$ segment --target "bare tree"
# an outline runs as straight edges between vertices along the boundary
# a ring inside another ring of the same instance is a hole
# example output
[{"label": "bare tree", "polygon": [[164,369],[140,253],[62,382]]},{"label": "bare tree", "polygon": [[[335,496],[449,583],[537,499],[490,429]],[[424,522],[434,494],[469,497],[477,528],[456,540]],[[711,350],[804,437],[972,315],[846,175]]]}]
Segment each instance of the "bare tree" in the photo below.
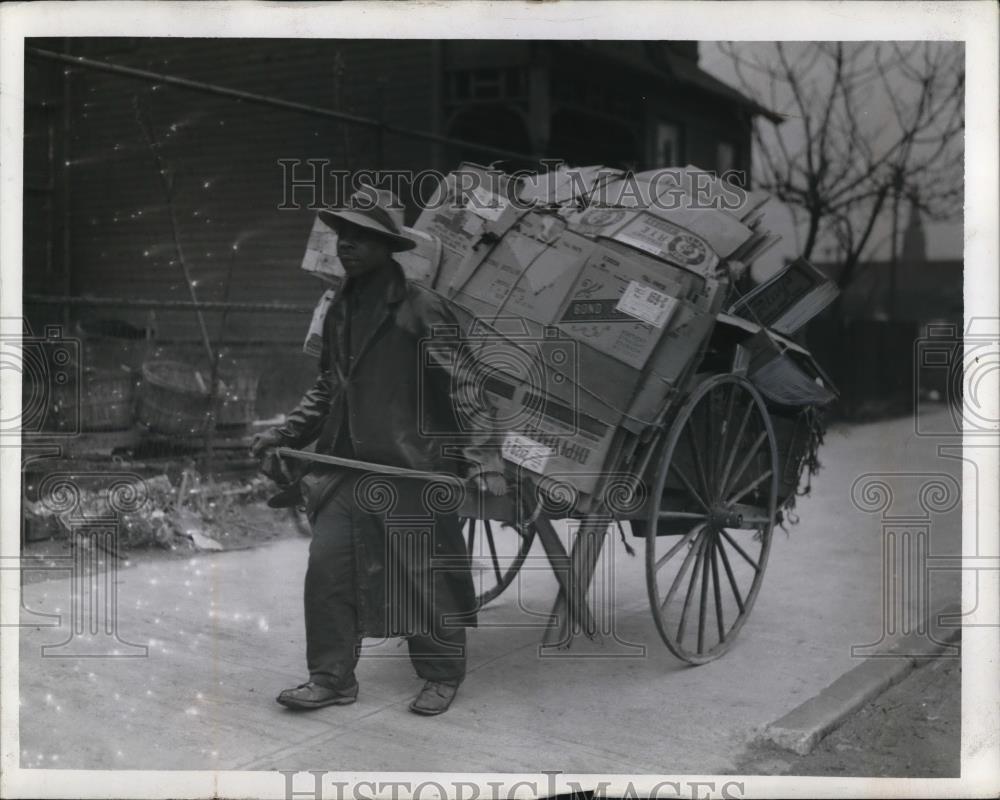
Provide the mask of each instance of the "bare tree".
[{"label": "bare tree", "polygon": [[856,277],[859,266],[881,243],[872,238],[885,215],[893,215],[891,252],[895,255],[900,199],[905,199],[931,220],[950,219],[960,212],[963,198],[964,48],[961,42],[873,43],[813,42],[760,45],[726,44],[721,47],[731,60],[744,90],[786,117],[784,124],[774,125],[759,118],[755,126],[755,182],[789,206],[796,225],[804,231],[802,255],[809,258],[820,241],[836,243],[842,268],[837,281],[844,288]]}]

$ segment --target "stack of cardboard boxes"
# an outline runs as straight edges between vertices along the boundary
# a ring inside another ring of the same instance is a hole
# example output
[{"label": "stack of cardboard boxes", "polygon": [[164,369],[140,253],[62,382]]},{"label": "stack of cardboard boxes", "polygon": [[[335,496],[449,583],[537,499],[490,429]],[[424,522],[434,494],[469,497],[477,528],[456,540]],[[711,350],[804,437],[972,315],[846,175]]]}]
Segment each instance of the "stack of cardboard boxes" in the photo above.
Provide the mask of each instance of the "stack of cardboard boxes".
[{"label": "stack of cardboard boxes", "polygon": [[[690,197],[673,207],[657,202],[652,185],[642,174],[630,177],[598,167],[552,173],[517,185],[463,164],[413,226],[442,242],[441,259],[430,284],[466,312],[467,332],[481,332],[483,358],[496,367],[493,399],[515,423],[503,432],[505,459],[590,494],[606,479],[625,436],[644,434],[658,419],[705,344],[731,285],[726,259],[756,235],[736,214],[715,209],[691,209]],[[478,189],[462,193],[463,182]]]},{"label": "stack of cardboard boxes", "polygon": [[[768,196],[741,191],[694,168],[664,172],[627,174],[601,167],[556,170],[519,180],[467,164],[448,176],[409,232],[419,243],[415,250],[401,255],[408,276],[425,283],[451,300],[458,310],[468,346],[490,375],[483,385],[499,411],[503,455],[508,461],[593,496],[608,479],[630,437],[641,436],[660,420],[705,347],[737,276],[778,239],[763,227],[761,207]],[[337,277],[336,242],[332,232],[316,222],[303,269]],[[763,326],[730,307],[741,341],[753,342]],[[754,348],[741,356],[775,380],[775,368]]]}]

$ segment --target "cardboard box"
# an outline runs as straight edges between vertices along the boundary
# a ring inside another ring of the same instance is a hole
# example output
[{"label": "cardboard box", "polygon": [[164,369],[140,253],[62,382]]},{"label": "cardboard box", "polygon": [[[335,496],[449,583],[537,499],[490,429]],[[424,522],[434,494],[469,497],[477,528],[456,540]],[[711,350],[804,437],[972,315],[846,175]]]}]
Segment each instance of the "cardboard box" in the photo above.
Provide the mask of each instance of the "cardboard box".
[{"label": "cardboard box", "polygon": [[[713,326],[713,310],[721,300],[720,284],[637,253],[624,245],[608,241],[596,245],[578,280],[582,293],[566,294],[555,327],[506,313],[497,315],[495,303],[461,294],[452,299],[465,314],[463,327],[467,335],[478,325],[481,337],[492,338],[490,353],[497,362],[520,366],[519,377],[527,379],[529,369],[522,365],[531,360],[531,382],[552,396],[595,419],[637,430],[654,419]],[[616,308],[632,282],[651,287],[655,291],[669,290],[680,302],[662,329]],[[636,359],[632,348],[637,338],[646,358]],[[506,352],[496,341],[504,340],[509,348]]]},{"label": "cardboard box", "polygon": [[[638,370],[615,358],[571,338],[558,328],[520,320],[524,330],[514,333],[484,333],[486,322],[473,320],[476,311],[459,307],[466,319],[463,329],[467,338],[488,341],[488,362],[502,366],[546,394],[586,416],[636,432],[654,422],[665,401],[674,391],[682,374],[711,330],[713,318],[685,303],[673,322],[677,330],[668,330],[661,339],[645,370]],[[515,320],[508,318],[500,321],[509,328]],[[479,325],[480,332],[469,335]]]},{"label": "cardboard box", "polygon": [[320,298],[313,312],[305,341],[303,345],[303,353],[319,358],[322,352],[324,323],[326,316],[339,290],[339,286],[335,288],[328,288]]},{"label": "cardboard box", "polygon": [[684,280],[669,271],[668,265],[662,265],[664,269],[653,270],[607,248],[598,248],[581,271],[559,314],[558,324],[569,336],[621,361],[634,369],[641,369],[677,310],[685,293]]},{"label": "cardboard box", "polygon": [[690,232],[706,242],[718,256],[724,258],[728,257],[752,236],[752,231],[730,214],[718,209],[706,209],[686,207],[670,208],[652,207],[649,212]]},{"label": "cardboard box", "polygon": [[301,268],[329,283],[340,281],[344,275],[343,267],[337,256],[337,237],[335,233],[330,227],[323,223],[317,215],[314,220],[306,246],[306,251],[301,264]]},{"label": "cardboard box", "polygon": [[506,176],[499,176],[477,165],[461,164],[458,169],[448,175],[432,197],[414,225],[414,229],[437,238],[442,246],[440,265],[430,285],[440,291],[446,291],[463,262],[488,233],[500,236],[514,224],[523,212],[516,203],[517,183]]},{"label": "cardboard box", "polygon": [[[714,178],[710,180],[703,197],[695,198],[689,193],[691,177],[685,170],[656,170],[611,180],[600,192],[593,193],[591,207],[580,211],[566,209],[574,228],[591,235],[612,236],[621,226],[616,223],[643,210],[679,227],[706,243],[716,256],[728,257],[751,237],[752,232],[741,220],[737,213],[750,202],[749,195],[734,187],[728,187],[723,195],[718,187],[722,184]],[[701,172],[697,178],[703,183],[712,176]],[[741,200],[745,200],[734,210],[729,207]]]},{"label": "cardboard box", "polygon": [[481,361],[521,382],[529,384],[538,391],[559,401],[579,413],[613,424],[619,421],[628,407],[641,375],[626,365],[573,340],[555,326],[545,326],[523,318],[507,317],[496,319],[467,299],[465,305],[454,305],[468,346],[477,348],[477,355]]},{"label": "cardboard box", "polygon": [[[301,266],[303,270],[315,275],[329,284],[339,285],[345,276],[344,268],[337,256],[337,236],[334,230],[320,220],[318,216],[314,220]],[[400,264],[407,278],[424,283],[430,283],[441,260],[442,252],[441,242],[424,232],[403,227],[403,233],[415,241],[418,245],[411,250],[393,254],[393,258]]]},{"label": "cardboard box", "polygon": [[647,211],[640,211],[613,234],[612,238],[676,265],[696,272],[707,277],[713,276],[719,264],[719,258],[704,239]]},{"label": "cardboard box", "polygon": [[608,467],[607,461],[617,431],[615,426],[580,414],[554,398],[540,395],[526,385],[510,380],[499,380],[487,390],[492,401],[498,406],[503,417],[517,420],[517,424],[501,431],[502,455],[504,459],[536,474],[567,483],[584,493],[592,493],[601,481]]},{"label": "cardboard box", "polygon": [[839,293],[838,286],[823,273],[804,259],[799,258],[789,264],[769,279],[754,288],[731,307],[729,312],[746,318],[783,334],[793,334],[834,301]]},{"label": "cardboard box", "polygon": [[489,306],[493,315],[520,316],[542,324],[555,323],[563,304],[585,262],[596,245],[590,240],[564,229],[564,224],[556,216],[531,213],[504,235],[481,262],[467,261],[468,271],[454,274],[451,279],[451,297],[459,302],[465,297]]},{"label": "cardboard box", "polygon": [[543,205],[567,203],[578,198],[589,196],[601,183],[620,177],[623,173],[619,170],[599,165],[580,167],[571,167],[561,166],[554,170],[534,176],[526,177],[519,188],[519,196],[522,201],[539,203]]}]

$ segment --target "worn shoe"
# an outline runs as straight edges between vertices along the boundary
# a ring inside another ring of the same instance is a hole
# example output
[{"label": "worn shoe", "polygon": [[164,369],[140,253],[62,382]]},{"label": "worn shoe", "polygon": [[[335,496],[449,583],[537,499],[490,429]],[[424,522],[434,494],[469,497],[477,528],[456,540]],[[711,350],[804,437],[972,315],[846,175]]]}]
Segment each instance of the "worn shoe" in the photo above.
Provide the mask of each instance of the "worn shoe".
[{"label": "worn shoe", "polygon": [[355,702],[358,694],[358,684],[343,690],[333,689],[310,681],[292,689],[288,689],[281,692],[276,699],[278,703],[290,709],[297,710],[310,710],[332,705],[347,705]]},{"label": "worn shoe", "polygon": [[438,715],[447,711],[456,696],[459,684],[455,682],[443,682],[428,680],[420,692],[410,704],[409,709],[416,714],[428,716]]}]

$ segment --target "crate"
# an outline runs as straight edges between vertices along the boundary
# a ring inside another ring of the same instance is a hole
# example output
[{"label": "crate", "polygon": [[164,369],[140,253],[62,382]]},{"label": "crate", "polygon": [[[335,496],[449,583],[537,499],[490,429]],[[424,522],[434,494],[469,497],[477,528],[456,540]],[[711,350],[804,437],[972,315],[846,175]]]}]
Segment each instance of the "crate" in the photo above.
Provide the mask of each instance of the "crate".
[{"label": "crate", "polygon": [[[189,364],[168,360],[147,361],[142,367],[142,380],[139,393],[138,419],[147,429],[158,433],[182,435],[196,435],[204,432],[212,409],[210,390],[210,374]],[[256,376],[230,368],[220,374],[217,396],[216,428],[229,428],[248,425],[254,420],[257,383]]]}]

